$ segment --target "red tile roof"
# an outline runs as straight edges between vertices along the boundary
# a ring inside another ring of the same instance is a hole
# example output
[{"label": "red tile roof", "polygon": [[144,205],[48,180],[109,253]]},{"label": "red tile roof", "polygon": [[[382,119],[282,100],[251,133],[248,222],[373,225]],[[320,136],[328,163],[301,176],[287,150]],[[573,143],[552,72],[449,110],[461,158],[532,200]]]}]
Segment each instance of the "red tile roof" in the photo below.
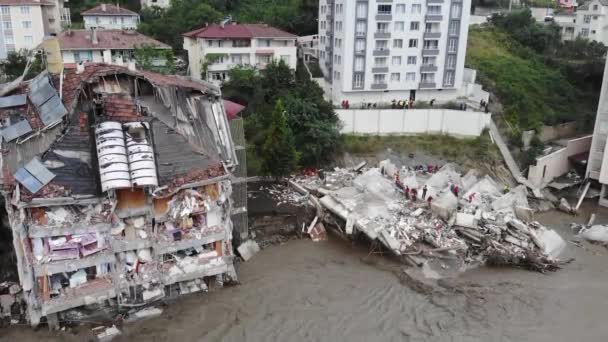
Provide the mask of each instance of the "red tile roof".
[{"label": "red tile roof", "polygon": [[228,120],[230,121],[236,118],[239,113],[243,111],[246,107],[237,103],[227,100],[223,100],[224,107]]},{"label": "red tile roof", "polygon": [[96,30],[98,44],[93,44],[91,38],[92,30],[72,30],[70,31],[65,31],[59,34],[58,38],[61,50],[78,50],[117,49],[134,49],[139,46],[144,45],[153,45],[160,49],[170,49],[170,46],[161,42],[132,30]]},{"label": "red tile roof", "polygon": [[138,16],[138,13],[132,11],[112,4],[105,4],[105,12],[102,8],[104,4],[101,4],[97,6],[82,12],[81,15],[85,16],[86,15],[98,15],[96,16],[105,15],[119,15],[134,16]]},{"label": "red tile roof", "polygon": [[105,115],[112,121],[125,122],[129,122],[141,120],[141,116],[136,107],[134,99],[130,95],[122,94],[109,94],[103,98],[104,107],[105,111]]},{"label": "red tile roof", "polygon": [[239,38],[243,39],[250,38],[297,38],[297,36],[265,24],[229,24],[222,28],[220,25],[215,24],[182,34],[184,36],[192,38],[196,37],[201,38]]},{"label": "red tile roof", "polygon": [[20,6],[21,5],[31,5],[35,6],[36,5],[49,6],[53,6],[56,4],[55,3],[51,1],[47,1],[39,0],[41,1],[33,0],[0,0],[0,5],[16,5]]}]

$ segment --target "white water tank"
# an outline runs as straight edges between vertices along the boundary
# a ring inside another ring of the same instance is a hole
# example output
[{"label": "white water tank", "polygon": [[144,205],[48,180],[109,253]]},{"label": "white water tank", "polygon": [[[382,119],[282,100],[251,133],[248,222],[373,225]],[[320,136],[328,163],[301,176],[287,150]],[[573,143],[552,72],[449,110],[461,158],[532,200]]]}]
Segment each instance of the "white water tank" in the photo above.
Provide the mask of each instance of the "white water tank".
[{"label": "white water tank", "polygon": [[96,143],[101,184],[102,191],[106,191],[110,189],[127,188],[131,187],[131,180],[129,172],[130,171],[122,124],[118,122],[103,122],[95,129],[96,139]]},{"label": "white water tank", "polygon": [[130,172],[131,181],[133,186],[158,186],[158,182],[154,157],[154,152],[149,139],[149,127],[146,123],[140,122],[134,122],[123,124],[126,128],[125,136]]}]

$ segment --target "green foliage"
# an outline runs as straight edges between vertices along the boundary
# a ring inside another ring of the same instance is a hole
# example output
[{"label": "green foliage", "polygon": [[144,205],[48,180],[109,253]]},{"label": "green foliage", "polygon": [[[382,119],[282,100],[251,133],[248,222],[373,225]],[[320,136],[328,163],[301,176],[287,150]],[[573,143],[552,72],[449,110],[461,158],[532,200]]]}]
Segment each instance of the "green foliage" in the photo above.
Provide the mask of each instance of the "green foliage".
[{"label": "green foliage", "polygon": [[206,80],[208,79],[208,69],[210,65],[217,63],[217,62],[221,57],[225,56],[225,54],[213,53],[209,53],[211,54],[206,54],[204,60],[201,61],[201,79]]},{"label": "green foliage", "polygon": [[292,132],[288,125],[284,107],[283,106],[281,100],[278,100],[270,118],[270,124],[268,128],[265,132],[265,139],[261,149],[261,168],[263,172],[274,177],[280,177],[288,175],[297,168],[299,156],[295,148],[295,140]]},{"label": "green foliage", "polygon": [[525,47],[530,48],[539,53],[550,51],[554,51],[561,46],[561,28],[553,23],[546,25],[538,24],[532,15],[529,9],[525,9],[505,14],[500,14],[492,16],[492,23],[497,27],[507,32],[518,42]]},{"label": "green foliage", "polygon": [[[10,52],[5,60],[0,61],[0,81],[5,82],[11,81],[22,75],[25,69],[30,51],[24,49],[17,52]],[[25,80],[31,79],[43,70],[45,66],[42,59],[42,55],[37,54],[32,62],[30,69],[25,76]]]},{"label": "green foliage", "polygon": [[[175,64],[173,51],[169,49],[157,49],[154,45],[143,44],[143,45],[136,47],[134,53],[136,62],[138,68],[145,70],[175,74]],[[165,60],[165,66],[154,66],[154,60]]]},{"label": "green foliage", "polygon": [[522,164],[526,167],[535,163],[537,157],[541,155],[544,149],[544,145],[537,136],[534,136],[531,141],[529,149],[525,151],[522,157]]}]

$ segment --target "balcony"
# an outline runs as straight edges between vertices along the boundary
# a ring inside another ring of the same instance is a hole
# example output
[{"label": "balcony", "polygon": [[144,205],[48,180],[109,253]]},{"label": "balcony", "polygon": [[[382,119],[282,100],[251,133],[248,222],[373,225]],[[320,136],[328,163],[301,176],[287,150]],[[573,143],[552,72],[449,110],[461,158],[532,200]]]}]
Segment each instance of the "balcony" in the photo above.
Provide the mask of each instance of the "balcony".
[{"label": "balcony", "polygon": [[421,72],[436,72],[438,68],[434,65],[422,65],[420,69]]},{"label": "balcony", "polygon": [[423,37],[425,39],[436,39],[440,38],[441,34],[441,32],[424,32]]},{"label": "balcony", "polygon": [[425,15],[425,21],[428,22],[438,22],[442,21],[443,18],[441,14],[437,14],[432,13]]},{"label": "balcony", "polygon": [[378,90],[382,90],[387,89],[388,86],[387,83],[375,83],[371,84],[371,89]]},{"label": "balcony", "polygon": [[375,2],[380,3],[391,3],[394,1],[392,0],[378,0]]},{"label": "balcony", "polygon": [[392,14],[390,13],[379,12],[375,17],[376,21],[392,21]]},{"label": "balcony", "polygon": [[330,52],[332,51],[332,46],[330,45],[326,45],[325,47],[325,51]]},{"label": "balcony", "polygon": [[374,33],[374,38],[379,39],[388,39],[391,37],[391,33],[387,31],[379,31]]},{"label": "balcony", "polygon": [[367,33],[365,32],[357,32],[355,33],[356,37],[366,37],[367,35]]},{"label": "balcony", "polygon": [[435,48],[435,49],[430,48],[426,49],[423,48],[422,53],[423,56],[435,56],[439,55],[439,50]]},{"label": "balcony", "polygon": [[[441,4],[445,1],[441,0],[427,0],[427,4]],[[453,0],[453,2],[457,2],[454,0]]]},{"label": "balcony", "polygon": [[389,56],[390,54],[390,50],[387,48],[383,49],[375,49],[373,52],[373,56]]},{"label": "balcony", "polygon": [[419,89],[431,89],[436,88],[436,83],[433,82],[421,81],[419,85]]},{"label": "balcony", "polygon": [[355,55],[361,56],[365,56],[366,52],[366,50],[355,50]]},{"label": "balcony", "polygon": [[376,67],[372,67],[372,73],[388,73],[388,66],[374,66]]}]

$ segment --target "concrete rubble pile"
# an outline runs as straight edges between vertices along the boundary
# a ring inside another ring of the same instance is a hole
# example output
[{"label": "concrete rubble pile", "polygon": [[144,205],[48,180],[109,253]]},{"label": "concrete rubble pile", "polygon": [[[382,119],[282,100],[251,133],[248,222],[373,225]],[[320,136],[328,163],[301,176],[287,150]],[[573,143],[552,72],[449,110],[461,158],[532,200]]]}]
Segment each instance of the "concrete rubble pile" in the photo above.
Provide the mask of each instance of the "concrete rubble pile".
[{"label": "concrete rubble pile", "polygon": [[342,232],[350,236],[360,233],[372,241],[377,241],[394,254],[412,260],[443,254],[455,256],[466,264],[485,263],[496,265],[512,265],[543,272],[558,269],[561,262],[556,258],[565,244],[557,233],[533,221],[533,210],[529,208],[526,188],[521,186],[505,191],[489,176],[480,176],[476,170],[471,170],[462,177],[453,164],[447,164],[435,172],[399,168],[387,160],[380,163],[379,167],[357,171],[338,169],[320,176],[294,178],[291,183],[296,183],[299,190],[311,193],[311,203],[316,197],[324,210],[325,221],[336,223]]}]

